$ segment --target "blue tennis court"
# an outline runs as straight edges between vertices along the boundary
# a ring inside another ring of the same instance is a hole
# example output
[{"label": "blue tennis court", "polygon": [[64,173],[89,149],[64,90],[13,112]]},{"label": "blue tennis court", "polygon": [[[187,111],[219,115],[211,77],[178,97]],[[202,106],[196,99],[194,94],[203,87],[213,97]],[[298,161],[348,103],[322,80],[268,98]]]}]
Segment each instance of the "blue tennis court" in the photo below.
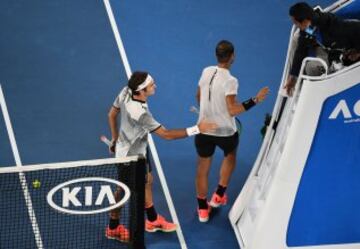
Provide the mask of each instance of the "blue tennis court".
[{"label": "blue tennis court", "polygon": [[[119,50],[104,2],[99,0],[54,1],[32,0],[2,0],[0,4],[0,79],[21,160],[22,165],[96,159],[109,157],[107,149],[99,139],[102,134],[110,135],[107,120],[107,113],[119,91],[127,82],[127,69]],[[239,79],[239,99],[246,99],[252,96],[264,85],[268,85],[272,91],[276,93],[281,78],[291,26],[288,16],[288,7],[295,1],[239,1],[231,0],[220,2],[212,0],[132,1],[109,0],[131,70],[148,70],[157,82],[157,93],[149,101],[150,109],[158,121],[168,128],[188,127],[196,122],[197,116],[189,111],[190,106],[194,105],[197,83],[203,67],[215,64],[214,47],[219,40],[227,39],[235,43],[236,59],[231,72]],[[235,248],[239,247],[227,217],[228,211],[243,185],[258,152],[262,139],[260,132],[265,114],[272,112],[276,94],[270,95],[265,103],[240,116],[243,126],[236,169],[227,192],[229,196],[229,205],[214,214],[209,223],[201,224],[197,220],[195,185],[196,155],[192,138],[169,142],[154,137],[157,149],[187,246],[196,249]],[[181,247],[176,234],[157,234],[146,234],[146,246],[150,249],[176,249]],[[4,118],[0,114],[0,165],[4,167],[16,165],[11,148]],[[154,179],[155,206],[159,212],[170,218],[169,210],[158,179]],[[210,190],[215,189],[222,155],[218,151],[214,159],[210,179]],[[324,7],[334,1],[307,1],[312,4],[317,3]],[[26,215],[26,205],[17,215]],[[5,224],[0,230],[2,234],[7,228]],[[0,199],[6,201],[6,195]]]}]

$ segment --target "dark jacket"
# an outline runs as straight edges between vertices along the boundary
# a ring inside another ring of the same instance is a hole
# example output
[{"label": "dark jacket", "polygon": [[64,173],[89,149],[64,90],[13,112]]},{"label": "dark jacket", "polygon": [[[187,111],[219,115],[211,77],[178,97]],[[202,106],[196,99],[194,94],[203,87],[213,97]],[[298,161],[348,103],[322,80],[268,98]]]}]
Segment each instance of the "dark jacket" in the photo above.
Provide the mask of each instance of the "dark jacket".
[{"label": "dark jacket", "polygon": [[[360,21],[356,20],[343,20],[337,17],[331,13],[324,13],[316,10],[312,22],[312,27],[315,27],[319,32],[322,38],[322,43],[327,49],[330,53],[338,49],[342,49],[346,50],[353,49],[360,51]],[[297,47],[294,55],[293,62],[291,67],[290,74],[294,76],[298,76],[301,66],[302,62],[305,57],[309,56],[309,51],[320,44],[311,36],[307,35],[304,31],[300,31],[300,34]]]}]

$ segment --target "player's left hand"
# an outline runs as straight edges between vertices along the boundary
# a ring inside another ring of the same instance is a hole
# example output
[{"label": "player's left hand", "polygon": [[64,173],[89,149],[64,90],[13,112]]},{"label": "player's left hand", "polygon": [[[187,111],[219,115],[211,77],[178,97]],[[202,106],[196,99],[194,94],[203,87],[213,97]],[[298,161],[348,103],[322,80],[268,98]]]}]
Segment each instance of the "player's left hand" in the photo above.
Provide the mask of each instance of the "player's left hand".
[{"label": "player's left hand", "polygon": [[256,103],[260,103],[260,102],[264,101],[267,96],[269,92],[269,87],[265,86],[267,87],[262,87],[264,88],[260,89],[256,96]]},{"label": "player's left hand", "polygon": [[205,120],[201,120],[198,124],[199,129],[201,133],[215,131],[217,128],[218,127],[217,124],[213,123],[214,122],[209,122]]}]

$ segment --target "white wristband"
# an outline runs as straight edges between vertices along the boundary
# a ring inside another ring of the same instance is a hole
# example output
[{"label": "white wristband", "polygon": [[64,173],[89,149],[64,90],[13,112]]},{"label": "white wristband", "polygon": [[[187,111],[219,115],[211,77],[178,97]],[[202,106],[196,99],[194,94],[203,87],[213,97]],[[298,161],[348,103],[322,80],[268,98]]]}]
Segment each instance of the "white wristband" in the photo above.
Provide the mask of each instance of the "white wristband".
[{"label": "white wristband", "polygon": [[186,132],[188,136],[190,136],[195,135],[200,133],[199,127],[196,125],[188,128],[186,128]]}]

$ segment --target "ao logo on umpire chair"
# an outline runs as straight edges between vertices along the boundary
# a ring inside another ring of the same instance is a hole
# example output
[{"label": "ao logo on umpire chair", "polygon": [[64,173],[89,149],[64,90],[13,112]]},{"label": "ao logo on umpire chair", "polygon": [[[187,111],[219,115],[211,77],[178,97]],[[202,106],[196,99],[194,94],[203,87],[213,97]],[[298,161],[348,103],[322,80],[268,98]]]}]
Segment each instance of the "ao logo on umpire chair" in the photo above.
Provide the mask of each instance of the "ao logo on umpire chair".
[{"label": "ao logo on umpire chair", "polygon": [[[47,201],[50,206],[58,211],[70,214],[79,214],[77,215],[92,214],[106,212],[124,205],[128,200],[130,196],[130,190],[126,185],[118,181],[112,179],[96,177],[89,178],[82,178],[76,179],[62,183],[50,190],[47,196]],[[117,203],[114,194],[111,186],[122,189],[123,196]]]},{"label": "ao logo on umpire chair", "polygon": [[[359,100],[354,104],[353,108],[349,108],[349,106],[345,99],[343,99],[339,101],[336,106],[333,110],[329,117],[329,119],[337,119],[341,112],[342,115],[341,115],[344,119],[348,119],[359,118],[360,116],[360,100]],[[353,120],[356,121],[358,120]]]}]

